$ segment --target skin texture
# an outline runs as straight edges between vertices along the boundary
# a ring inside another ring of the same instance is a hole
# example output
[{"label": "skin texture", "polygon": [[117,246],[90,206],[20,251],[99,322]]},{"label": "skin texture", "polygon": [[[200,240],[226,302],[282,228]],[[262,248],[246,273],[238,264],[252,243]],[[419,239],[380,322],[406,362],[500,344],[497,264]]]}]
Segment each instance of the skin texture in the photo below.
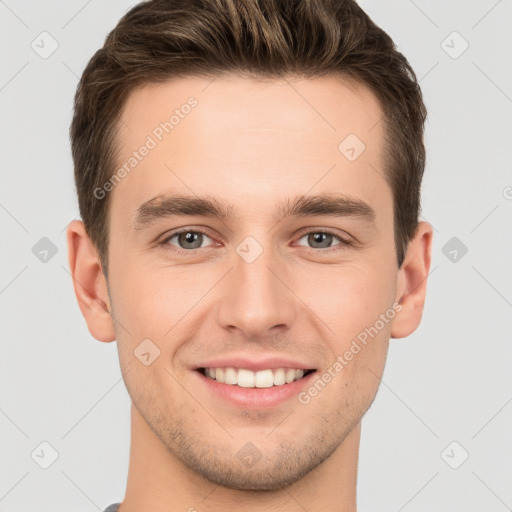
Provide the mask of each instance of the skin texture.
[{"label": "skin texture", "polygon": [[[397,268],[393,230],[393,196],[382,169],[382,113],[376,97],[363,85],[333,77],[260,81],[228,75],[217,78],[182,78],[134,90],[126,104],[119,133],[121,167],[161,122],[193,96],[198,103],[111,192],[108,287],[96,251],[79,220],[68,227],[69,260],[78,302],[92,336],[106,343],[117,339],[121,369],[132,401],[132,435],[128,484],[121,512],[178,510],[223,511],[234,507],[246,511],[354,511],[356,507],[356,480],[361,420],[375,397],[384,368],[390,338],[409,336],[420,324],[430,263],[432,227],[422,221],[401,268]],[[350,347],[354,338],[400,301],[400,310],[307,405],[293,398],[276,407],[257,410],[235,407],[209,391],[194,368],[200,361],[241,354],[255,358],[277,355],[304,361],[321,376]],[[228,219],[194,216],[164,217],[136,230],[136,209],[147,200],[169,193],[196,196],[213,195],[220,203],[233,205]],[[338,192],[367,203],[376,211],[374,225],[360,217],[316,216],[276,218],[276,204],[296,196]],[[351,162],[337,149],[342,140],[353,132],[367,147],[357,159]],[[146,367],[133,352],[147,337],[160,349],[160,355]],[[250,235],[264,251],[249,264],[235,250]],[[192,250],[183,237],[167,238],[179,228],[206,230],[206,234]],[[250,441],[262,457],[250,468],[237,454]],[[334,236],[322,243],[306,235],[327,229],[353,243],[347,246]]]}]

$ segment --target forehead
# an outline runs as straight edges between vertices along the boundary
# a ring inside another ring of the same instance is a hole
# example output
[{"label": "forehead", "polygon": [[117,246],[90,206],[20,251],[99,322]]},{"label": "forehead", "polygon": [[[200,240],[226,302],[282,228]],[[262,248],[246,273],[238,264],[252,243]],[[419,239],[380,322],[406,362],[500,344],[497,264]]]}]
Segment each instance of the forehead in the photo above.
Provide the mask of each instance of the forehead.
[{"label": "forehead", "polygon": [[[151,134],[159,124],[171,120],[172,130],[175,139],[188,128],[195,133],[195,142],[205,142],[222,136],[218,128],[236,130],[240,137],[252,136],[256,130],[262,129],[269,133],[275,128],[281,137],[302,135],[303,140],[309,133],[315,140],[320,135],[325,135],[327,145],[349,133],[355,133],[365,140],[371,137],[368,133],[382,117],[379,103],[373,92],[365,85],[349,77],[333,76],[309,78],[253,79],[227,74],[220,77],[199,77],[177,78],[158,84],[147,84],[134,90],[127,98],[121,117],[119,136],[124,143],[138,143],[132,138],[144,134]],[[197,103],[195,107],[189,108],[191,102]]]},{"label": "forehead", "polygon": [[311,191],[322,192],[340,191],[356,197],[366,197],[367,202],[379,201],[379,195],[390,199],[390,192],[384,179],[381,158],[383,138],[382,113],[378,100],[366,86],[347,78],[334,77],[261,80],[243,78],[235,75],[225,75],[218,77],[193,77],[173,79],[163,83],[146,85],[133,91],[126,102],[119,127],[118,169],[124,167],[123,177],[111,193],[112,208],[123,208],[123,214],[132,218],[139,204],[163,193],[174,192],[198,195],[209,193],[221,197],[245,197],[244,207],[253,199],[259,201],[259,206],[269,208],[278,195],[288,191],[291,197]]}]

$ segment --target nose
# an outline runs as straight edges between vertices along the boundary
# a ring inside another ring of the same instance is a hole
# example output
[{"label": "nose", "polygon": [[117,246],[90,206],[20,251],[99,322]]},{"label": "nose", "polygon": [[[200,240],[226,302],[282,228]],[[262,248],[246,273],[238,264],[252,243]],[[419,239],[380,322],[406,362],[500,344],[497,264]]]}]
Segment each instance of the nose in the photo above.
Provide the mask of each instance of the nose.
[{"label": "nose", "polygon": [[264,339],[288,331],[293,324],[296,314],[296,303],[294,296],[287,283],[289,274],[286,270],[285,264],[280,264],[270,250],[265,250],[255,260],[249,263],[242,257],[235,253],[234,258],[234,267],[228,274],[224,280],[222,294],[217,310],[219,326],[229,331],[243,335],[246,339],[255,341]]}]

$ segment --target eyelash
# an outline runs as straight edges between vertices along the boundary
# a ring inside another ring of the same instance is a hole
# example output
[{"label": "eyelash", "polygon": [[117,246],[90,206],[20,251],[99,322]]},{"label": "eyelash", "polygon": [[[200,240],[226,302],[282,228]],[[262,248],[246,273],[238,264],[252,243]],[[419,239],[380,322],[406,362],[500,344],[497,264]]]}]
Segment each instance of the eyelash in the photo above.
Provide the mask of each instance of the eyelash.
[{"label": "eyelash", "polygon": [[[183,255],[187,254],[189,255],[195,251],[206,248],[184,249],[173,245],[171,250],[169,242],[172,238],[184,233],[200,233],[212,239],[212,237],[205,231],[201,229],[195,228],[193,229],[184,229],[177,231],[166,237],[159,244],[163,246],[165,250],[170,250]],[[338,234],[329,230],[310,230],[300,234],[298,240],[302,239],[305,236],[312,233],[319,234],[328,234],[339,240],[340,243],[330,247],[324,248],[317,248],[307,247],[311,250],[316,251],[327,252],[336,247],[341,246],[341,250],[349,246],[353,245],[351,241],[342,237]]]}]

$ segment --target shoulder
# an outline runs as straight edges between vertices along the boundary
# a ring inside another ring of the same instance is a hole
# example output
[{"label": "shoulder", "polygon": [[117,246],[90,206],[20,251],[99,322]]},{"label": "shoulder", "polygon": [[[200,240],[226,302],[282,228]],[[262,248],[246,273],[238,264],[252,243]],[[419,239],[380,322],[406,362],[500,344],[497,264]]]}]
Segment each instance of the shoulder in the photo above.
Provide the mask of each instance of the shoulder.
[{"label": "shoulder", "polygon": [[111,505],[104,510],[104,512],[117,512],[119,507],[120,503],[116,503]]}]

